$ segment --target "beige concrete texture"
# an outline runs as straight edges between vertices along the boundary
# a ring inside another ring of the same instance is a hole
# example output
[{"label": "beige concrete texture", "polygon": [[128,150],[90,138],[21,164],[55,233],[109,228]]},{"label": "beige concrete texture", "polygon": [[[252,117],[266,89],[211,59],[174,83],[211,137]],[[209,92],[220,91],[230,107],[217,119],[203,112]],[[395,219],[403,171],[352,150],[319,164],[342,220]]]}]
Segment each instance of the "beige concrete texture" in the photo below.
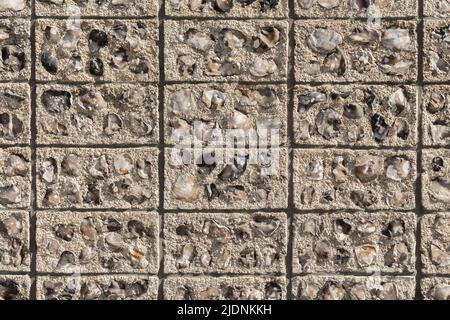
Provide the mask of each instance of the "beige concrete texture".
[{"label": "beige concrete texture", "polygon": [[29,212],[25,211],[0,211],[0,271],[30,271],[30,251],[29,230],[30,226],[29,219]]},{"label": "beige concrete texture", "polygon": [[214,277],[206,276],[188,277],[190,276],[182,277],[170,276],[163,281],[164,300],[286,300],[286,286],[287,280],[283,277],[257,276],[240,276],[236,277],[228,276]]},{"label": "beige concrete texture", "polygon": [[136,273],[157,274],[159,267],[159,221],[157,212],[102,212],[98,213],[70,212],[38,212],[37,217],[37,231],[36,235],[37,251],[37,271],[42,272],[69,273]]},{"label": "beige concrete texture", "polygon": [[82,276],[38,276],[37,281],[37,299],[40,300],[156,300],[158,288],[158,278],[153,276],[135,275],[112,275]]},{"label": "beige concrete texture", "polygon": [[421,292],[423,300],[450,300],[450,279],[447,277],[426,277],[421,280]]},{"label": "beige concrete texture", "polygon": [[37,154],[37,201],[39,208],[111,208],[120,209],[137,208],[146,209],[158,207],[158,177],[157,160],[159,152],[156,148],[105,149],[99,148],[39,148]]},{"label": "beige concrete texture", "polygon": [[287,80],[287,63],[288,25],[286,21],[266,20],[249,20],[245,21],[227,20],[204,21],[188,20],[178,20],[174,21],[166,20],[164,24],[165,32],[165,48],[164,55],[166,81],[252,81],[254,82]]},{"label": "beige concrete texture", "polygon": [[38,19],[36,23],[36,79],[41,80],[56,80],[69,82],[128,81],[157,81],[159,72],[158,51],[157,45],[158,39],[158,22],[154,19],[142,19],[136,20],[112,19],[100,20],[76,19],[60,20]]},{"label": "beige concrete texture", "polygon": [[0,5],[0,17],[31,17],[31,0],[18,0],[14,1],[3,1]]},{"label": "beige concrete texture", "polygon": [[423,75],[426,82],[430,81],[441,82],[448,80],[450,72],[450,63],[448,60],[449,49],[447,43],[447,36],[450,31],[450,22],[446,19],[437,20],[425,19],[424,24],[424,56],[423,60],[424,66],[424,71]]},{"label": "beige concrete texture", "polygon": [[207,149],[191,149],[167,148],[165,156],[165,182],[164,205],[165,209],[257,209],[261,208],[278,209],[287,208],[288,170],[288,156],[286,148],[248,149],[225,149],[215,148],[212,152]]},{"label": "beige concrete texture", "polygon": [[30,294],[31,280],[28,275],[6,275],[0,274],[0,300],[30,300]]},{"label": "beige concrete texture", "polygon": [[411,210],[415,208],[416,158],[416,153],[412,151],[390,150],[365,150],[331,149],[326,150],[314,149],[303,150],[295,149],[294,153],[293,168],[294,194],[294,201],[296,209],[309,210],[360,209],[367,211],[374,210]]},{"label": "beige concrete texture", "polygon": [[9,83],[5,84],[0,84],[0,143],[8,145],[21,143],[26,144],[30,144],[31,132],[31,128],[30,124],[31,120],[30,89],[29,84],[19,83]]},{"label": "beige concrete texture", "polygon": [[196,17],[227,18],[240,18],[244,17],[249,18],[286,18],[288,13],[287,0],[167,0],[165,4],[166,15],[170,17]]},{"label": "beige concrete texture", "polygon": [[141,16],[156,17],[159,9],[159,0],[147,0],[143,1],[135,0],[103,0],[105,1],[87,0],[82,1],[74,0],[66,0],[62,1],[54,0],[35,0],[36,14],[38,16],[72,16],[77,13],[81,16],[106,16],[110,17],[115,16]]},{"label": "beige concrete texture", "polygon": [[75,144],[79,145],[100,144],[110,145],[115,144],[141,144],[158,143],[159,130],[158,117],[158,91],[155,85],[132,84],[77,85],[46,84],[37,86],[37,142],[44,144]]},{"label": "beige concrete texture", "polygon": [[447,147],[450,141],[448,135],[450,132],[450,112],[448,103],[450,98],[450,86],[446,85],[426,85],[423,90],[422,99],[422,118],[423,142],[424,146],[431,147],[437,146],[442,147]]},{"label": "beige concrete texture", "polygon": [[411,277],[385,276],[375,275],[367,277],[361,276],[318,275],[307,275],[309,276],[294,277],[292,281],[293,298],[300,300],[413,300],[415,297],[415,278]]},{"label": "beige concrete texture", "polygon": [[450,1],[448,0],[427,0],[423,2],[424,8],[424,16],[427,17],[439,17],[446,18],[450,17]]},{"label": "beige concrete texture", "polygon": [[[165,105],[164,109],[165,131],[165,143],[177,145],[189,136],[193,144],[197,139],[200,143],[226,146],[227,134],[238,134],[235,130],[242,130],[243,143],[248,144],[254,139],[252,133],[256,133],[255,142],[273,145],[285,144],[287,139],[287,89],[285,85],[248,85],[226,84],[182,84],[178,85],[169,85],[165,87]],[[270,134],[272,129],[279,136],[275,139]]]},{"label": "beige concrete texture", "polygon": [[293,259],[293,270],[294,274],[305,273],[323,273],[356,272],[362,274],[371,274],[375,272],[413,274],[415,270],[415,254],[416,242],[415,238],[416,218],[414,213],[375,212],[377,213],[357,213],[309,214],[299,214],[294,217],[293,224],[294,228]]},{"label": "beige concrete texture", "polygon": [[287,250],[287,218],[285,213],[173,213],[165,214],[164,223],[164,273],[188,273],[195,274],[221,273],[244,274],[257,274],[286,273],[285,263]]},{"label": "beige concrete texture", "polygon": [[5,18],[0,20],[0,48],[2,52],[2,63],[0,67],[0,81],[11,81],[20,80],[25,81],[29,79],[31,74],[31,62],[30,21],[19,18]]},{"label": "beige concrete texture", "polygon": [[416,25],[415,21],[387,20],[369,22],[362,20],[300,20],[295,22],[295,77],[297,82],[343,82],[347,81],[382,82],[400,82],[413,81],[417,79],[418,62]]},{"label": "beige concrete texture", "polygon": [[428,274],[450,274],[450,213],[445,213],[430,214],[422,217],[420,221],[421,225],[421,241],[420,246],[421,252],[422,272]]},{"label": "beige concrete texture", "polygon": [[450,185],[450,173],[448,164],[450,163],[450,150],[444,149],[428,149],[423,151],[422,158],[422,171],[421,175],[422,181],[422,205],[427,210],[445,210],[450,208],[450,195],[449,191]]},{"label": "beige concrete texture", "polygon": [[294,91],[294,122],[295,142],[304,145],[356,146],[379,147],[414,147],[417,142],[417,106],[418,100],[416,87],[412,86],[374,85],[365,85],[356,84],[348,85],[297,86]]},{"label": "beige concrete texture", "polygon": [[23,147],[4,147],[0,149],[0,208],[30,208],[31,204],[31,149]]}]

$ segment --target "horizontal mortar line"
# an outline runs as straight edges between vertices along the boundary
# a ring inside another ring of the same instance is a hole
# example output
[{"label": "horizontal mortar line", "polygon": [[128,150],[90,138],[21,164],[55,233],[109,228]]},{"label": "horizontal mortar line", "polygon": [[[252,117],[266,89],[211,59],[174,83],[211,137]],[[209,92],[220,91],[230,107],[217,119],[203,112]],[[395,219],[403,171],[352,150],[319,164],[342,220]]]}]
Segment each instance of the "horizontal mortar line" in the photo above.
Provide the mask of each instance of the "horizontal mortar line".
[{"label": "horizontal mortar line", "polygon": [[[141,272],[132,271],[126,272],[115,272],[109,271],[111,272],[104,271],[106,272],[85,272],[77,273],[77,275],[84,276],[137,276],[141,276],[158,277],[157,273]],[[36,273],[37,277],[41,276],[41,277],[45,276],[66,277],[74,277],[74,273],[63,273],[59,272],[41,271],[37,271]]]},{"label": "horizontal mortar line", "polygon": [[173,272],[175,273],[167,272],[163,272],[164,276],[169,277],[200,277],[204,276],[215,277],[226,277],[231,276],[235,277],[250,276],[257,276],[264,277],[262,276],[271,277],[286,277],[287,279],[287,276],[285,272],[274,272],[266,273],[262,272],[246,273],[226,272],[222,273],[218,272],[201,272],[195,273],[191,272],[185,273],[181,273]]},{"label": "horizontal mortar line", "polygon": [[359,85],[363,86],[368,85],[382,86],[397,85],[395,86],[404,85],[414,85],[420,88],[420,84],[418,84],[417,80],[405,81],[356,81],[358,80],[352,81],[325,81],[321,82],[311,81],[301,81],[295,80],[295,86],[301,85],[313,87],[326,85],[330,86],[335,85]]},{"label": "horizontal mortar line", "polygon": [[431,86],[436,85],[450,85],[450,80],[445,80],[447,81],[424,81],[423,87]]},{"label": "horizontal mortar line", "polygon": [[396,146],[361,146],[339,145],[312,145],[310,144],[306,145],[294,143],[290,146],[294,150],[299,150],[303,149],[307,150],[314,149],[320,149],[324,151],[327,151],[335,149],[338,150],[347,150],[368,151],[372,150],[377,151],[383,151],[383,150],[387,151],[391,150],[396,151],[396,150],[401,151],[416,151],[415,147],[413,146],[408,147]]},{"label": "horizontal mortar line", "polygon": [[422,276],[425,278],[449,278],[450,281],[450,273],[424,273],[422,270]]},{"label": "horizontal mortar line", "polygon": [[[341,272],[337,271],[323,272],[305,273],[299,273],[293,272],[293,277],[322,276],[320,277],[329,276],[331,277],[336,276],[347,276],[364,277],[366,278],[374,275],[374,272],[370,273],[371,272],[346,271]],[[415,272],[411,273],[393,272],[377,271],[375,276],[398,277],[414,277],[416,273]]]},{"label": "horizontal mortar line", "polygon": [[0,276],[5,275],[29,275],[31,274],[31,270],[29,271],[12,271],[2,270],[4,271],[0,271]]},{"label": "horizontal mortar line", "polygon": [[19,79],[13,80],[15,79],[10,80],[6,80],[0,79],[0,84],[29,84],[30,86],[30,80],[28,79]]},{"label": "horizontal mortar line", "polygon": [[192,21],[200,21],[204,22],[215,21],[243,21],[248,22],[257,21],[255,22],[264,21],[276,21],[274,22],[286,21],[289,19],[287,16],[283,17],[268,17],[258,16],[254,17],[250,16],[243,17],[235,16],[193,16],[195,15],[188,16],[184,16],[166,15],[164,22],[169,21],[183,21],[187,20]]},{"label": "horizontal mortar line", "polygon": [[256,80],[247,80],[243,81],[243,80],[214,79],[212,80],[166,80],[163,86],[170,85],[178,85],[182,84],[191,85],[198,85],[202,84],[213,85],[229,84],[246,85],[285,85],[286,87],[287,83],[286,80],[260,80],[262,81]]},{"label": "horizontal mortar line", "polygon": [[400,21],[419,20],[418,15],[401,16],[397,17],[393,16],[369,16],[365,17],[359,16],[349,16],[339,17],[333,16],[323,17],[301,16],[295,13],[294,14],[294,21],[309,21],[318,20],[327,22],[328,21],[349,21],[347,20],[356,21],[367,21],[370,17],[371,19],[375,18],[380,19],[391,22]]},{"label": "horizontal mortar line", "polygon": [[46,208],[38,207],[35,211],[38,215],[40,211],[41,212],[48,212],[55,213],[59,212],[86,213],[95,212],[99,213],[104,212],[114,212],[118,213],[125,212],[155,212],[159,209],[157,207],[151,208],[141,208],[143,209],[135,208],[131,208],[127,209],[123,208],[107,208],[109,207],[101,208],[97,208],[99,207],[93,208]]},{"label": "horizontal mortar line", "polygon": [[[339,214],[342,213],[366,213],[371,214],[391,212],[400,213],[414,213],[415,209],[416,208],[408,209],[391,209],[393,208],[387,209],[362,209],[364,208],[358,209],[351,208],[349,209],[300,209],[294,208],[294,214],[320,214],[329,215],[335,213]],[[294,181],[294,185],[296,184]]]},{"label": "horizontal mortar line", "polygon": [[14,144],[1,144],[0,142],[0,147],[1,149],[12,148],[31,148],[31,144],[22,143]]},{"label": "horizontal mortar line", "polygon": [[163,213],[197,213],[201,214],[208,213],[218,213],[216,214],[223,213],[287,213],[285,212],[289,209],[279,209],[281,208],[273,209],[268,208],[256,209],[240,209],[236,208],[238,209],[163,209]]},{"label": "horizontal mortar line", "polygon": [[[126,16],[128,15],[122,16],[106,15],[102,16],[96,15],[85,15],[81,14],[80,17],[81,20],[104,20],[108,19],[111,20],[115,19],[132,20],[152,20],[159,21],[157,16],[156,15]],[[72,17],[73,17],[73,15],[69,15],[58,14],[54,15],[36,15],[35,19],[33,20],[48,19],[52,19],[59,20],[66,19]]]},{"label": "horizontal mortar line", "polygon": [[35,84],[38,85],[93,85],[97,85],[114,84],[118,85],[123,84],[148,85],[152,85],[157,86],[158,82],[151,80],[153,81],[122,81],[104,80],[82,81],[59,80],[36,80]]},{"label": "horizontal mortar line", "polygon": [[37,143],[37,148],[77,148],[90,149],[88,148],[97,149],[108,149],[143,148],[155,148],[155,149],[159,147],[159,143],[149,144],[126,144],[122,143],[112,144],[41,144]]}]

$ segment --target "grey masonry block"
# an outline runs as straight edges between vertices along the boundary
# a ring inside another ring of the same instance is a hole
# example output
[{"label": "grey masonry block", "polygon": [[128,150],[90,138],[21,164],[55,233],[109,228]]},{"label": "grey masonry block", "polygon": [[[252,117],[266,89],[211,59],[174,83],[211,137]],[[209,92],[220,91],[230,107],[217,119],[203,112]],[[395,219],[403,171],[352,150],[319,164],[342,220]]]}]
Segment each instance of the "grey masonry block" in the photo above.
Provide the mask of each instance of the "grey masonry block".
[{"label": "grey masonry block", "polygon": [[450,208],[450,190],[449,192],[450,174],[448,168],[450,161],[450,150],[444,149],[428,149],[423,151],[422,158],[422,172],[421,176],[422,182],[422,199],[423,207],[427,210],[445,210]]},{"label": "grey masonry block", "polygon": [[421,251],[422,271],[427,274],[446,274],[450,273],[450,213],[439,213],[422,216],[421,220]]},{"label": "grey masonry block", "polygon": [[425,85],[423,92],[422,118],[423,144],[426,146],[432,146],[447,147],[450,141],[449,137],[450,129],[448,125],[449,111],[448,100],[450,97],[450,86],[446,85]]},{"label": "grey masonry block", "polygon": [[450,300],[450,278],[446,277],[426,277],[421,280],[421,289],[422,297],[426,300]]},{"label": "grey masonry block", "polygon": [[0,17],[6,16],[11,17],[30,17],[31,15],[31,0],[17,0],[15,1],[5,1],[0,4]]},{"label": "grey masonry block", "polygon": [[429,17],[439,17],[446,18],[450,17],[450,2],[447,0],[427,0],[423,2],[424,8],[424,16]]},{"label": "grey masonry block", "polygon": [[448,50],[446,44],[447,33],[450,32],[450,23],[448,19],[435,20],[429,19],[425,19],[424,24],[424,59],[424,80],[432,82],[438,81],[439,82],[447,81],[450,73],[450,66],[448,61]]},{"label": "grey masonry block", "polygon": [[30,299],[30,293],[31,279],[26,275],[8,275],[0,274],[0,300],[26,300]]},{"label": "grey masonry block", "polygon": [[251,214],[229,213],[170,213],[165,215],[164,224],[164,246],[165,250],[164,259],[165,273],[197,273],[201,274],[214,273],[234,273],[251,274],[286,273],[285,261],[287,252],[287,224],[286,213],[259,213]]},{"label": "grey masonry block", "polygon": [[30,226],[29,221],[29,212],[23,211],[0,211],[0,271],[30,271],[30,259],[29,230]]},{"label": "grey masonry block", "polygon": [[0,19],[0,48],[2,52],[2,63],[0,75],[0,80],[4,81],[9,80],[29,80],[31,73],[31,57],[30,28],[30,21],[19,18],[12,18],[8,19]]}]

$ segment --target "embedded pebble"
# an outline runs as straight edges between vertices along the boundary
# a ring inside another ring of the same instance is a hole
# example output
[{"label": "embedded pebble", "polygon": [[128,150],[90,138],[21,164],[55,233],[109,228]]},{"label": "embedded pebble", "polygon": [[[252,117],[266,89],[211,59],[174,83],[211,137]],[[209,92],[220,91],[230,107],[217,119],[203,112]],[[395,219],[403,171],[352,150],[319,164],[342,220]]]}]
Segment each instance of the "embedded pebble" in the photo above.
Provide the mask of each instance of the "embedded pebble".
[{"label": "embedded pebble", "polygon": [[[30,271],[30,259],[29,236],[29,223],[28,212],[23,211],[11,211],[13,212],[0,211],[0,271]],[[1,279],[0,282],[0,299],[2,295],[1,284]]]}]

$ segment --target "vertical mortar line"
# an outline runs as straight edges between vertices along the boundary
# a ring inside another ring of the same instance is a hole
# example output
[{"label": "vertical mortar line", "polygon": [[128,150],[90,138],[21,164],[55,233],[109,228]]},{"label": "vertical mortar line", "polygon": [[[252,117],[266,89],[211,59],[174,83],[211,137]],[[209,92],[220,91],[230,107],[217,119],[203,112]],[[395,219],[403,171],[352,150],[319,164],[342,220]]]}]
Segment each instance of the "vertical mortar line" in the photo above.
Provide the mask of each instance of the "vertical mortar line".
[{"label": "vertical mortar line", "polygon": [[423,141],[422,118],[422,96],[424,81],[423,73],[424,69],[424,0],[419,0],[418,3],[419,9],[418,13],[419,17],[417,29],[418,49],[418,78],[417,87],[418,91],[417,112],[418,115],[417,120],[418,135],[417,152],[417,170],[416,193],[416,215],[417,219],[416,240],[416,278],[415,276],[416,285],[415,300],[421,299],[421,286],[420,282],[422,278],[421,266],[422,267],[420,250],[421,240],[421,233],[420,220],[423,215],[422,198],[422,183],[421,179],[422,161]]},{"label": "vertical mortar line", "polygon": [[294,108],[294,86],[295,80],[294,55],[295,45],[294,22],[294,0],[288,0],[288,10],[289,14],[288,19],[289,24],[288,37],[288,61],[287,88],[288,92],[287,115],[287,130],[288,140],[287,144],[288,152],[288,204],[287,212],[288,220],[288,240],[286,260],[287,295],[287,299],[292,299],[292,282],[293,248],[293,222],[294,216],[293,173],[293,152],[292,145],[294,141],[293,116]]},{"label": "vertical mortar line", "polygon": [[29,81],[30,91],[30,100],[31,116],[30,120],[31,136],[30,146],[31,148],[31,199],[30,222],[30,235],[29,233],[30,243],[31,262],[30,267],[30,277],[32,281],[30,291],[30,299],[37,299],[36,290],[37,273],[36,268],[36,257],[37,253],[36,236],[36,222],[37,202],[36,195],[37,197],[36,182],[36,138],[37,134],[36,117],[36,79],[35,72],[36,50],[35,21],[36,23],[35,0],[30,0],[31,10],[30,26],[31,62],[31,73]]},{"label": "vertical mortar line", "polygon": [[164,266],[164,250],[163,239],[164,231],[163,233],[164,223],[164,85],[165,81],[164,64],[164,31],[165,9],[165,0],[160,0],[159,2],[160,6],[158,14],[159,41],[158,45],[159,51],[159,57],[158,61],[159,65],[158,99],[159,132],[159,143],[158,147],[159,151],[158,162],[158,179],[159,201],[159,205],[158,207],[160,232],[158,241],[160,256],[158,276],[159,280],[158,294],[157,299],[162,301],[163,297],[163,288]]}]

